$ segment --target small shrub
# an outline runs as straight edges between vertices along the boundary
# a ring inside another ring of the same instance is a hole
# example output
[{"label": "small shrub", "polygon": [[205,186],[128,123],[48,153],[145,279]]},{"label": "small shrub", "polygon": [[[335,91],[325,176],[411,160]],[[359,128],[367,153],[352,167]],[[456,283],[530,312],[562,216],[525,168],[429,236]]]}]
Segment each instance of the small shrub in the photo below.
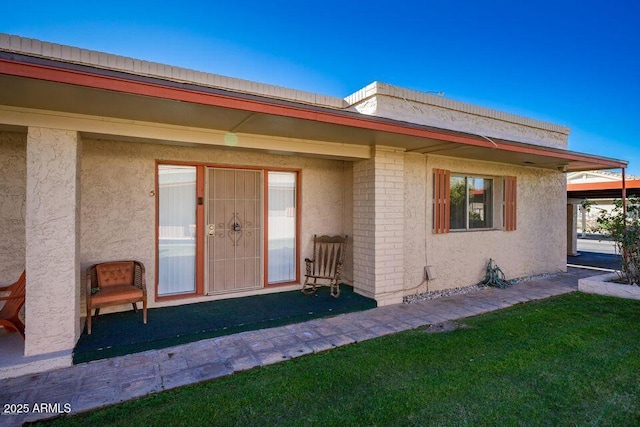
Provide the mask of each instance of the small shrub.
[{"label": "small shrub", "polygon": [[614,200],[615,207],[611,212],[601,211],[597,220],[597,230],[613,238],[620,253],[622,262],[621,269],[621,277],[626,283],[631,284],[640,285],[640,199],[634,197],[627,199],[626,212],[626,218],[623,211],[623,200]]}]

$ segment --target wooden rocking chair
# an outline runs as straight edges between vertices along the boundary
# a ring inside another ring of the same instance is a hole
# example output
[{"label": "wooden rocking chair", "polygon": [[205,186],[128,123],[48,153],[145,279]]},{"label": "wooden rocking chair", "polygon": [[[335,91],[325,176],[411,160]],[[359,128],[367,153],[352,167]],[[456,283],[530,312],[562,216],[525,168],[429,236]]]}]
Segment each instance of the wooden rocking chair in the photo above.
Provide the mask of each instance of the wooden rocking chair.
[{"label": "wooden rocking chair", "polygon": [[26,275],[24,270],[17,281],[11,285],[0,287],[0,292],[9,292],[9,296],[0,297],[0,301],[7,301],[0,311],[0,326],[3,326],[7,332],[18,332],[24,340],[25,336],[25,326],[19,317],[19,313],[25,302]]},{"label": "wooden rocking chair", "polygon": [[137,261],[119,261],[92,265],[87,271],[86,290],[87,332],[90,336],[92,329],[92,309],[96,309],[95,314],[96,320],[101,307],[131,303],[135,312],[137,312],[137,302],[142,300],[143,308],[143,323],[147,324],[147,296],[144,264]]},{"label": "wooden rocking chair", "polygon": [[326,282],[330,288],[330,295],[335,298],[340,297],[340,274],[346,251],[347,236],[327,236],[325,235],[318,237],[314,234],[313,259],[306,258],[306,277],[302,289],[302,293],[306,295],[311,295],[317,293],[317,281]]}]

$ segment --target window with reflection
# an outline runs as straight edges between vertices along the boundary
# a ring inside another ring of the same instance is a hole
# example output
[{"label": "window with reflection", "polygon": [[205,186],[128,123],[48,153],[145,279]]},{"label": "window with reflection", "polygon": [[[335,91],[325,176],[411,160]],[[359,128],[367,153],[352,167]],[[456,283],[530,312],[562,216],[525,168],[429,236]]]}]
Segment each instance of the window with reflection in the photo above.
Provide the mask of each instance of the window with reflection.
[{"label": "window with reflection", "polygon": [[450,180],[450,230],[457,230],[482,229],[488,229],[493,227],[493,179],[481,177],[454,175],[452,173]]}]

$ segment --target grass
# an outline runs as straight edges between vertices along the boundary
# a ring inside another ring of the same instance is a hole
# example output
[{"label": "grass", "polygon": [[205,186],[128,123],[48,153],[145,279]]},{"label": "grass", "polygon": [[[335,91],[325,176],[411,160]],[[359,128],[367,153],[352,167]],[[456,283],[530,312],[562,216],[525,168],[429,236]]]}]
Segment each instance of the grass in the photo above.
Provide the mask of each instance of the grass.
[{"label": "grass", "polygon": [[53,425],[146,426],[150,425],[295,426],[320,425],[412,426],[435,425],[475,426],[482,425],[640,425],[640,302],[574,293],[544,301],[526,304],[465,320],[466,327],[442,334],[429,334],[422,328],[340,348],[215,380],[149,396],[93,412],[54,420]]}]

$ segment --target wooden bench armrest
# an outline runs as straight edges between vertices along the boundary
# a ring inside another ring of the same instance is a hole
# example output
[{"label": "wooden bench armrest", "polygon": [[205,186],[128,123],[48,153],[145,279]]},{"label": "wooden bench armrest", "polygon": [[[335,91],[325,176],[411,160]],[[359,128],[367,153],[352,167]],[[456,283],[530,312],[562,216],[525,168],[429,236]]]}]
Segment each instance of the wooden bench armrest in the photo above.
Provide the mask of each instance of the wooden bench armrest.
[{"label": "wooden bench armrest", "polygon": [[[141,288],[144,292],[145,296],[146,294],[146,277],[144,264],[141,263],[136,261],[135,264],[136,264],[140,267],[141,271]],[[135,270],[135,265],[134,268]]]}]

